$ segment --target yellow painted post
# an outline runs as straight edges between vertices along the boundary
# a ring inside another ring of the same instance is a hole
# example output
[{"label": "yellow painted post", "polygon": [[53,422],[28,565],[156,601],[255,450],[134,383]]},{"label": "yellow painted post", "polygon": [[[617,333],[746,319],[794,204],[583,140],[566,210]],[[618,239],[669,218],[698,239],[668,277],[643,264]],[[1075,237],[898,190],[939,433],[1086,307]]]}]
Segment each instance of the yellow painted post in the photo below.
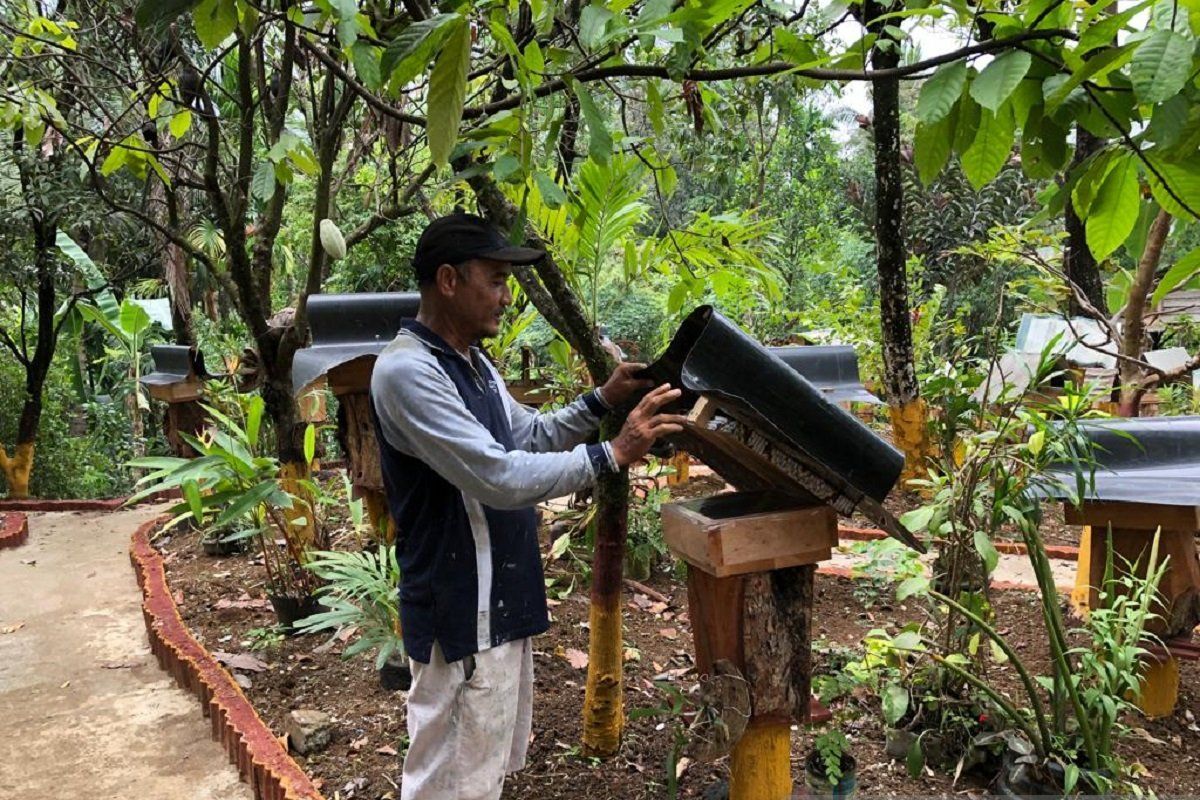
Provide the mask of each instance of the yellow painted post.
[{"label": "yellow painted post", "polygon": [[[292,508],[284,511],[284,517],[293,528],[297,539],[305,547],[313,546],[316,538],[316,527],[313,508],[313,499],[311,493],[304,484],[310,477],[309,464],[302,462],[287,462],[282,465],[280,471],[281,487],[297,499]],[[296,524],[300,519],[304,519],[304,525]]]},{"label": "yellow painted post", "polygon": [[1141,693],[1137,705],[1148,718],[1168,717],[1173,714],[1178,696],[1179,684],[1179,674],[1178,661],[1173,655],[1164,656],[1147,656],[1145,663],[1145,669],[1141,683]]},{"label": "yellow painted post", "polygon": [[791,797],[793,787],[790,758],[790,725],[786,722],[752,719],[741,738],[733,748],[731,759],[730,800],[786,800]]},{"label": "yellow painted post", "polygon": [[890,407],[894,445],[904,453],[905,462],[901,477],[902,482],[927,476],[926,460],[932,450],[927,430],[928,410],[926,402],[920,398],[908,402]]},{"label": "yellow painted post", "polygon": [[395,527],[390,515],[384,492],[372,488],[360,487],[358,491],[362,498],[364,511],[368,524],[375,533],[376,539],[390,545],[395,541]]},{"label": "yellow painted post", "polygon": [[1081,617],[1086,617],[1089,610],[1091,589],[1090,582],[1092,551],[1092,526],[1083,526],[1081,533],[1074,589],[1070,593],[1070,601],[1072,606]]},{"label": "yellow painted post", "polygon": [[29,442],[15,445],[13,456],[9,457],[0,445],[0,468],[3,469],[8,486],[8,498],[13,499],[23,499],[28,498],[30,481],[33,466],[35,443]]},{"label": "yellow painted post", "polygon": [[684,451],[677,451],[667,463],[674,468],[674,472],[667,475],[667,485],[679,485],[686,484],[689,479],[689,472],[690,456]]}]

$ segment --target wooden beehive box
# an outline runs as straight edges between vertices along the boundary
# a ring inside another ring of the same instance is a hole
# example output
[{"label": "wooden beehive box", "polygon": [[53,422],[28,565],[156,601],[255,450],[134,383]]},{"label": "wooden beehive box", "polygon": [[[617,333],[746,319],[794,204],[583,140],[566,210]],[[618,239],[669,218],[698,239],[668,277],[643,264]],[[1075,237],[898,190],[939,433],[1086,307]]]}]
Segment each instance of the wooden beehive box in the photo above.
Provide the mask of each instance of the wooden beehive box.
[{"label": "wooden beehive box", "polygon": [[661,510],[665,542],[675,555],[695,567],[713,576],[722,577],[780,569],[814,563],[831,558],[832,549],[837,543],[837,516],[833,509],[824,505],[798,506],[795,499],[773,492],[733,492],[695,500],[664,505]]}]

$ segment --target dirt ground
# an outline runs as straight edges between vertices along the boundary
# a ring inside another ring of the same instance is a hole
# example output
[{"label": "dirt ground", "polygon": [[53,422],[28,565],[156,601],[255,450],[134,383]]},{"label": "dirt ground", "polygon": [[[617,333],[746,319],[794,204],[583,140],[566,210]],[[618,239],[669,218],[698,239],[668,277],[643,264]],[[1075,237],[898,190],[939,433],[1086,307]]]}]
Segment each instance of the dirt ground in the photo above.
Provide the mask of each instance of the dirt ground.
[{"label": "dirt ground", "polygon": [[[298,760],[322,785],[329,798],[397,798],[405,740],[403,693],[390,694],[381,689],[369,659],[342,660],[340,653],[347,643],[336,638],[271,636],[274,615],[263,595],[262,570],[251,556],[213,558],[202,554],[195,534],[178,533],[159,542],[186,621],[210,650],[253,654],[262,668],[240,671],[247,693],[267,722],[280,732],[284,716],[292,709],[315,708],[334,714],[337,729],[332,745],[322,753]],[[594,800],[667,797],[666,764],[677,721],[665,716],[631,716],[620,755],[604,762],[582,757],[579,750],[588,633],[586,592],[579,589],[561,601],[552,601],[553,627],[535,642],[536,692],[533,733],[527,769],[507,782],[504,798],[539,800],[585,797]],[[684,587],[672,565],[664,563],[647,583],[669,603],[630,588],[625,594],[626,711],[661,708],[669,704],[668,684],[688,693],[696,686]],[[1200,664],[1186,661],[1182,668],[1180,700],[1174,717],[1158,721],[1126,719],[1131,732],[1118,749],[1140,773],[1142,786],[1161,795],[1190,794],[1200,785]],[[985,794],[986,778],[966,773],[955,783],[949,774],[929,772],[916,780],[886,755],[877,700],[851,696],[831,703],[837,723],[848,735],[859,762],[859,794],[868,796]],[[855,595],[848,579],[818,574],[814,614],[814,671],[838,671],[848,648],[859,652],[864,633],[882,627],[893,631],[918,615],[918,609],[879,598],[869,610]],[[1048,659],[1035,594],[1009,590],[994,595],[999,624],[1034,671],[1048,672]],[[678,769],[680,797],[705,797],[728,773],[727,759],[711,764],[684,762]],[[812,734],[799,729],[793,736],[793,774],[799,779]],[[707,495],[718,489],[716,478],[694,481],[676,496]],[[1016,681],[999,675],[1001,685],[1015,693]]]}]

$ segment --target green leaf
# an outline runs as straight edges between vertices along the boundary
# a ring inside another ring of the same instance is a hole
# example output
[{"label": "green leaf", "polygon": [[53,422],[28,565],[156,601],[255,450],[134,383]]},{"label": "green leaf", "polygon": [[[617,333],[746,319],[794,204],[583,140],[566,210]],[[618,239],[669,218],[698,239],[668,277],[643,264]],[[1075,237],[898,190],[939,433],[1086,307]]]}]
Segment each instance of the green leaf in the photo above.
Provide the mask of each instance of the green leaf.
[{"label": "green leaf", "polygon": [[1101,21],[1088,25],[1081,34],[1075,53],[1080,56],[1094,49],[1111,45],[1117,38],[1117,33],[1129,24],[1131,20],[1155,0],[1144,0],[1121,12],[1111,16],[1107,16]]},{"label": "green leaf", "polygon": [[461,120],[470,60],[471,33],[466,21],[460,18],[452,24],[453,30],[448,33],[446,42],[436,61],[430,77],[428,99],[427,134],[431,158],[434,164],[441,166],[446,164],[458,137],[458,131]]},{"label": "green leaf", "polygon": [[115,145],[102,163],[100,169],[101,175],[107,177],[121,168],[127,163],[129,151],[120,145]]},{"label": "green leaf", "polygon": [[976,530],[973,536],[974,544],[977,551],[982,558],[986,573],[990,575],[995,569],[999,560],[999,553],[985,531],[981,530]]},{"label": "green leaf", "polygon": [[368,88],[377,89],[382,86],[382,72],[380,67],[381,53],[380,49],[362,40],[357,40],[351,47],[351,56],[357,76]]},{"label": "green leaf", "polygon": [[911,778],[916,779],[920,777],[924,768],[925,760],[923,753],[920,736],[918,736],[910,746],[906,754],[905,762],[906,766],[906,771]]},{"label": "green leaf", "polygon": [[1154,107],[1148,133],[1156,145],[1163,147],[1172,147],[1177,143],[1184,132],[1188,122],[1190,113],[1193,109],[1188,98],[1183,95],[1177,95]]},{"label": "green leaf", "polygon": [[962,94],[968,75],[968,69],[965,62],[957,61],[942,66],[925,82],[921,89],[917,105],[917,118],[926,125],[936,123],[947,115]]},{"label": "green leaf", "polygon": [[973,80],[970,90],[972,97],[985,109],[995,112],[1009,97],[1028,73],[1032,57],[1028,52],[1020,50],[1010,50],[996,58]]},{"label": "green leaf", "polygon": [[506,153],[497,158],[493,166],[493,176],[496,181],[500,182],[504,182],[511,176],[518,175],[521,169],[521,163],[518,157],[510,153]]},{"label": "green leaf", "polygon": [[566,201],[566,195],[562,188],[548,175],[541,172],[534,173],[535,182],[543,203],[551,209],[556,209],[562,206]]},{"label": "green leaf", "polygon": [[149,328],[152,322],[146,310],[139,304],[127,298],[121,303],[119,315],[119,325],[122,331],[127,335],[128,339],[134,342]]},{"label": "green leaf", "polygon": [[182,493],[193,516],[197,522],[202,522],[203,518],[203,506],[198,484],[195,480],[190,479],[183,482],[181,489]]},{"label": "green leaf", "polygon": [[1045,443],[1045,430],[1039,430],[1031,434],[1028,443],[1028,448],[1035,456],[1039,454],[1043,448]]},{"label": "green leaf", "polygon": [[1132,59],[1134,50],[1131,44],[1116,48],[1112,48],[1089,59],[1067,79],[1056,85],[1044,96],[1048,111],[1052,113],[1079,87],[1086,81],[1098,80],[1114,70],[1121,68]]},{"label": "green leaf", "polygon": [[276,177],[273,163],[269,160],[264,159],[259,164],[252,175],[251,187],[252,195],[265,202],[274,196],[276,189]]},{"label": "green leaf", "polygon": [[316,443],[316,427],[311,423],[306,426],[304,434],[303,449],[304,457],[306,463],[311,463],[315,457]]},{"label": "green leaf", "polygon": [[1086,217],[1086,238],[1088,246],[1097,260],[1103,260],[1116,250],[1130,235],[1139,217],[1140,189],[1138,164],[1133,154],[1124,154],[1110,169]]},{"label": "green leaf", "polygon": [[265,407],[265,402],[260,395],[253,395],[248,404],[246,415],[245,440],[248,447],[252,450],[256,447],[261,423]]},{"label": "green leaf", "polygon": [[424,70],[430,58],[452,30],[450,23],[463,20],[459,14],[441,14],[430,18],[411,24],[385,47],[381,62],[381,75],[402,86],[407,83]]},{"label": "green leaf", "polygon": [[1162,278],[1151,296],[1150,305],[1152,309],[1157,307],[1166,296],[1200,272],[1200,247],[1190,251],[1169,268]]},{"label": "green leaf", "polygon": [[925,530],[933,516],[935,510],[934,506],[923,506],[901,514],[899,521],[908,530],[914,532]]},{"label": "green leaf", "polygon": [[138,27],[144,30],[149,29],[163,29],[182,14],[190,10],[196,6],[199,0],[140,0],[135,13],[135,21]]},{"label": "green leaf", "polygon": [[1156,148],[1151,151],[1144,151],[1143,155],[1152,168],[1147,170],[1147,177],[1154,198],[1162,208],[1175,216],[1187,219],[1197,218],[1200,213],[1200,159],[1194,157],[1183,161],[1172,161],[1164,159]]},{"label": "green leaf", "polygon": [[177,139],[181,138],[187,133],[191,126],[192,122],[192,113],[189,109],[183,108],[173,115],[168,125],[169,130],[172,136]]},{"label": "green leaf", "polygon": [[914,595],[923,594],[927,592],[929,585],[929,578],[922,576],[916,576],[905,579],[897,586],[896,593],[896,600],[901,601],[905,600]]},{"label": "green leaf", "polygon": [[579,36],[583,44],[590,49],[595,49],[603,40],[607,26],[614,16],[613,12],[601,5],[588,5],[582,10],[579,20]]},{"label": "green leaf", "polygon": [[581,84],[576,83],[574,89],[579,101],[581,111],[588,127],[589,137],[588,155],[601,164],[606,164],[613,150],[613,141],[603,118],[590,92]]},{"label": "green leaf", "polygon": [[566,553],[570,544],[570,533],[568,532],[561,535],[553,542],[549,555],[549,560],[556,560]]},{"label": "green leaf", "polygon": [[1015,134],[1011,106],[1005,104],[996,114],[984,108],[980,115],[979,125],[972,143],[961,156],[962,169],[969,182],[977,190],[984,186],[996,176],[1010,158]]},{"label": "green leaf", "polygon": [[203,46],[209,50],[215,49],[236,29],[238,18],[235,0],[201,0],[193,15],[193,22],[197,36]]},{"label": "green leaf", "polygon": [[263,481],[241,494],[228,506],[219,515],[213,522],[213,528],[221,528],[241,518],[253,510],[275,492],[277,486],[274,478]]},{"label": "green leaf", "polygon": [[927,186],[940,175],[950,156],[953,141],[952,126],[954,115],[950,114],[930,126],[922,122],[917,123],[914,138],[914,160],[920,180]]},{"label": "green leaf", "polygon": [[1140,101],[1144,103],[1157,103],[1176,95],[1185,85],[1192,67],[1192,58],[1196,43],[1174,31],[1160,29],[1141,42],[1133,56],[1130,74],[1134,91]]},{"label": "green leaf", "polygon": [[904,716],[908,709],[910,697],[907,689],[895,683],[890,683],[885,686],[881,700],[885,723],[890,726],[895,726]]},{"label": "green leaf", "polygon": [[1087,168],[1080,177],[1076,180],[1071,192],[1071,200],[1074,211],[1081,217],[1086,217],[1100,190],[1109,171],[1115,163],[1115,151],[1110,149],[1102,152],[1085,162]]}]

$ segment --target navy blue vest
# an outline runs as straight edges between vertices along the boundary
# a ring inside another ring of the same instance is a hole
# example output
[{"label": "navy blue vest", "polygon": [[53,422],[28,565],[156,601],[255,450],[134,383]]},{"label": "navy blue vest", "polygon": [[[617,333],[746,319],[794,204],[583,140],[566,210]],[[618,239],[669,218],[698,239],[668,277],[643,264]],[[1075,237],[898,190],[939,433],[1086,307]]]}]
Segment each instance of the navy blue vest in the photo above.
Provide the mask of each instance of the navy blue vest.
[{"label": "navy blue vest", "polygon": [[[472,526],[462,491],[439,475],[434,466],[401,452],[387,442],[376,418],[375,424],[381,450],[381,468],[389,509],[396,527],[396,551],[401,573],[399,592],[404,645],[410,658],[428,664],[434,640],[439,643],[446,661],[453,662],[490,647],[544,632],[549,627],[535,509],[499,510],[483,505],[483,525]],[[455,386],[468,411],[508,450],[515,450],[504,392],[477,350],[472,350],[473,365],[431,330],[414,320],[404,320],[400,326],[425,342]],[[480,590],[490,593],[486,612],[481,614]]]}]

